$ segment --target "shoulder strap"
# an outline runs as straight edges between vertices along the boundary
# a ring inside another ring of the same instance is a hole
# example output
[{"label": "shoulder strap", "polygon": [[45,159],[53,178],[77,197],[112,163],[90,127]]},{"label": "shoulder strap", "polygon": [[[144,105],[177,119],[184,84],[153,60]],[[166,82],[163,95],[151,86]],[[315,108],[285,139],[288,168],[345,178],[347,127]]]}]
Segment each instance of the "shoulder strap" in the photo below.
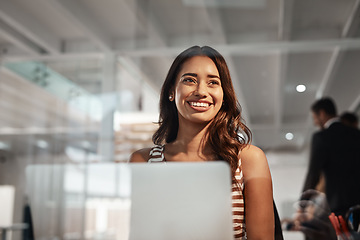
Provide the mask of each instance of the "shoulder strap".
[{"label": "shoulder strap", "polygon": [[153,162],[162,162],[164,161],[163,146],[157,145],[156,145],[150,150],[148,162],[150,163]]},{"label": "shoulder strap", "polygon": [[278,240],[284,240],[282,231],[280,219],[278,213],[274,200],[273,201],[274,216],[275,230],[275,238],[273,239]]}]

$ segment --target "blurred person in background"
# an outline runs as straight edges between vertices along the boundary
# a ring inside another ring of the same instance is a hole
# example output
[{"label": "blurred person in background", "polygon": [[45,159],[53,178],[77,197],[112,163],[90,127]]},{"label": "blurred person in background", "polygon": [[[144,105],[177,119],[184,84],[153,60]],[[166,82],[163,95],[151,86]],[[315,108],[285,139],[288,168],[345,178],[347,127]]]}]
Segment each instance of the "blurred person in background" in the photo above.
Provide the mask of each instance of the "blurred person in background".
[{"label": "blurred person in background", "polygon": [[345,214],[349,208],[360,203],[360,176],[359,172],[360,168],[360,130],[348,127],[341,123],[337,115],[336,107],[334,101],[330,98],[323,98],[316,101],[311,107],[312,114],[315,125],[319,126],[321,130],[313,134],[311,144],[310,155],[310,159],[303,189],[303,191],[310,189],[315,189],[322,173],[324,175],[325,183],[325,194],[331,211],[337,215],[341,215],[345,217]]},{"label": "blurred person in background", "polygon": [[[283,228],[287,230],[293,230],[303,232],[307,240],[314,240],[359,239],[360,235],[354,231],[351,232],[352,237],[348,238],[342,233],[337,234],[329,217],[333,213],[337,216],[345,218],[350,208],[360,204],[360,174],[358,174],[360,169],[360,130],[347,126],[341,122],[338,116],[334,101],[330,98],[326,97],[318,100],[311,105],[311,110],[314,124],[321,129],[314,133],[312,137],[310,153],[310,160],[302,194],[299,201],[295,204],[296,208],[296,212],[292,218],[283,220]],[[323,176],[323,182],[324,192],[316,191]]]},{"label": "blurred person in background", "polygon": [[[341,123],[350,127],[357,128],[358,128],[358,118],[356,114],[351,112],[344,112],[344,113],[340,115],[340,119]],[[321,174],[320,179],[315,189],[321,192],[324,192],[325,194],[325,179],[323,174]]]},{"label": "blurred person in background", "polygon": [[358,117],[355,113],[349,112],[344,112],[344,113],[340,115],[340,121],[344,124],[351,127],[358,128]]},{"label": "blurred person in background", "polygon": [[[360,204],[349,209],[346,215],[346,217],[340,220],[340,217],[332,214],[325,195],[324,193],[310,189],[302,193],[299,201],[295,203],[296,212],[291,219],[284,219],[282,223],[284,230],[297,231],[303,232],[307,240],[359,240],[360,238],[359,224],[360,210]],[[351,217],[347,216],[351,215]]]}]

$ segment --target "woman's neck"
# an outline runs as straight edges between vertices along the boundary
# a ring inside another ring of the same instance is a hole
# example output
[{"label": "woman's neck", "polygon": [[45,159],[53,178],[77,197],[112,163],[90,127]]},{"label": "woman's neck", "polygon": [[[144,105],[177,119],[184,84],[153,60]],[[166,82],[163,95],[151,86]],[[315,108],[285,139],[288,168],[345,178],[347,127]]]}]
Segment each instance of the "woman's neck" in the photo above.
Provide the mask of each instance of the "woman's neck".
[{"label": "woman's neck", "polygon": [[207,143],[206,138],[207,138],[206,134],[209,123],[205,124],[188,123],[184,124],[179,124],[179,128],[176,140],[168,145],[167,143],[165,154],[168,160],[179,161],[188,159],[192,159],[192,161],[202,161],[211,160],[214,158],[213,153]]}]

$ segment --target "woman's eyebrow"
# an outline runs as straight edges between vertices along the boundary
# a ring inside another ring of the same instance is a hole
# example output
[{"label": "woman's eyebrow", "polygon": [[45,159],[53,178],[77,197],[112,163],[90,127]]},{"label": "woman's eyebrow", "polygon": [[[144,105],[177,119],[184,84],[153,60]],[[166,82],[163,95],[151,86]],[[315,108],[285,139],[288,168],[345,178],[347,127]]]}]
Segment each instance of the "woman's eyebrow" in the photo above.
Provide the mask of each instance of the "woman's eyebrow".
[{"label": "woman's eyebrow", "polygon": [[210,75],[209,73],[208,77],[211,78],[216,78],[220,79],[221,78],[217,75]]},{"label": "woman's eyebrow", "polygon": [[195,73],[185,73],[180,77],[182,78],[186,76],[189,76],[195,77],[199,76]]},{"label": "woman's eyebrow", "polygon": [[[199,76],[195,73],[185,73],[180,77],[182,78],[186,76],[189,76],[195,77]],[[207,76],[207,77],[212,78],[216,78],[220,79],[221,78],[217,75],[214,75],[210,74],[208,75]]]}]

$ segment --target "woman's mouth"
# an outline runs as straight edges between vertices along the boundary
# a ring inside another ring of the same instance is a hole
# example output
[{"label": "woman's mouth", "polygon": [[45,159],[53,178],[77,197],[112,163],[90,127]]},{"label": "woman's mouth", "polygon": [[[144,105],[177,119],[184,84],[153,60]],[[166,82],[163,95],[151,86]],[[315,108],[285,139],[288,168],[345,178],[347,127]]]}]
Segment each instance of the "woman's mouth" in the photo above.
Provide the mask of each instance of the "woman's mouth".
[{"label": "woman's mouth", "polygon": [[209,103],[205,102],[189,102],[190,105],[194,107],[208,107],[211,105]]},{"label": "woman's mouth", "polygon": [[188,103],[192,109],[196,110],[197,111],[201,112],[209,110],[209,109],[212,104],[213,103],[205,102],[197,102],[191,101],[191,102],[189,101]]}]

